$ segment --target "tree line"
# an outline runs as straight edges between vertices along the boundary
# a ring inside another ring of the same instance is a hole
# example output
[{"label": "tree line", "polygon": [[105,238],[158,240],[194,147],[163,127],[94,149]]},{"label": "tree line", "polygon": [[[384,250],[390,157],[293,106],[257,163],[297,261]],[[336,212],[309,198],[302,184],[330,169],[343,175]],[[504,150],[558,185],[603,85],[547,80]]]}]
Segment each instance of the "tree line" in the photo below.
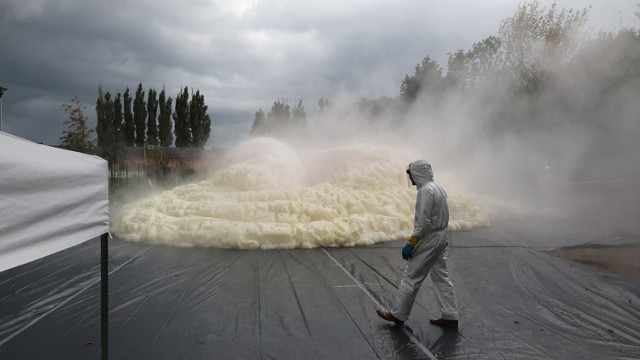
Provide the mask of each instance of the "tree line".
[{"label": "tree line", "polygon": [[588,18],[587,10],[558,9],[555,3],[548,9],[542,8],[537,1],[519,4],[514,16],[501,20],[498,36],[490,36],[473,44],[471,49],[467,50],[462,49],[448,53],[446,69],[428,55],[416,66],[412,75],[407,74],[401,83],[398,98],[362,99],[357,104],[360,109],[375,117],[392,108],[394,116],[405,111],[418,102],[429,105],[433,109],[446,104],[447,99],[466,94],[484,93],[488,96],[505,95],[511,102],[516,98],[534,98],[552,87],[556,74],[583,65],[575,63],[587,59],[586,48],[594,42],[605,40],[612,44],[620,38],[629,36],[638,39],[638,31],[628,29],[621,31],[616,37],[602,32],[597,40],[588,39],[584,33],[584,27]]},{"label": "tree line", "polygon": [[[190,93],[186,86],[178,92],[174,108],[172,98],[167,96],[164,87],[159,94],[155,89],[148,89],[145,101],[145,92],[140,82],[133,98],[128,87],[122,95],[119,91],[115,96],[99,87],[96,104],[97,124],[95,129],[88,128],[88,118],[84,113],[86,108],[77,97],[73,97],[70,103],[61,106],[69,115],[69,119],[63,123],[68,127],[60,138],[61,147],[77,151],[90,153],[94,152],[96,145],[104,150],[107,155],[116,155],[125,147],[136,147],[149,146],[172,147],[175,133],[175,147],[201,148],[207,143],[211,132],[211,119],[207,112],[208,107],[205,103],[204,96],[199,90]],[[93,142],[93,134],[97,135],[97,143]]]},{"label": "tree line", "polygon": [[[588,18],[587,10],[560,10],[554,3],[549,10],[542,8],[537,0],[519,5],[514,16],[505,19],[501,22],[498,36],[490,36],[474,44],[470,50],[459,50],[449,53],[446,69],[428,56],[417,65],[412,75],[407,74],[401,83],[398,98],[360,99],[354,104],[355,108],[373,121],[383,117],[392,117],[400,120],[415,102],[429,103],[434,108],[446,103],[447,98],[469,91],[481,91],[498,86],[510,97],[533,97],[547,89],[552,82],[554,74],[549,69],[571,68],[573,59],[584,59],[584,51],[587,39],[579,36]],[[261,108],[257,111],[249,132],[250,136],[277,135],[287,129],[289,125],[301,127],[307,122],[289,118],[289,106],[285,101],[277,100],[267,115]],[[628,29],[625,34],[620,33],[618,37],[630,36],[637,38],[639,33]],[[322,112],[329,104],[327,100],[321,98],[318,104]],[[612,43],[617,39],[609,38]],[[303,103],[301,99],[297,107]]]},{"label": "tree line", "polygon": [[164,88],[159,93],[154,89],[148,89],[146,96],[141,82],[137,87],[133,98],[128,87],[123,94],[118,92],[115,96],[99,87],[96,105],[97,123],[96,128],[97,146],[102,148],[105,156],[111,159],[117,160],[124,147],[135,147],[150,146],[171,147],[175,140],[175,147],[184,147],[201,148],[206,144],[210,136],[211,128],[211,118],[207,113],[208,107],[205,103],[203,94],[198,90],[190,93],[186,86],[177,94],[174,107],[172,98],[168,97]]},{"label": "tree line", "polygon": [[291,135],[298,132],[306,127],[306,120],[307,116],[302,99],[292,108],[285,99],[274,101],[270,111],[266,113],[260,108],[255,114],[254,120],[249,132],[250,136],[282,136],[286,133]]}]

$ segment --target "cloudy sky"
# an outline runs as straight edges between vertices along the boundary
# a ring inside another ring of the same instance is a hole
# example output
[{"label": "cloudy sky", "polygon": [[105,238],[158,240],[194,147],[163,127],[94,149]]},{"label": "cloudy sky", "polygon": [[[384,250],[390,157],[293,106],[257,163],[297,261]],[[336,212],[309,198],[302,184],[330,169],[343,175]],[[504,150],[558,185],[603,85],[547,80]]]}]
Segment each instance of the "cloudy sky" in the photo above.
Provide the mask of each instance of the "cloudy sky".
[{"label": "cloudy sky", "polygon": [[[302,99],[310,119],[316,114],[318,100],[323,97],[335,102],[361,98],[396,97],[404,75],[413,73],[416,64],[428,55],[445,67],[448,52],[470,48],[472,44],[498,32],[500,21],[513,15],[520,1],[512,0],[477,1],[473,0],[357,0],[347,1],[325,0],[138,0],[134,1],[56,0],[3,0],[0,4],[0,86],[8,88],[2,100],[2,130],[40,143],[58,144],[68,117],[61,107],[76,95],[85,107],[90,123],[95,126],[95,104],[98,86],[115,94],[129,87],[133,93],[139,82],[146,88],[165,89],[173,98],[183,86],[202,91],[213,121],[210,147],[231,146],[246,135],[258,108],[268,111],[275,100],[284,99],[292,104]],[[640,21],[634,16],[639,0],[556,0],[559,8],[578,9],[591,7],[589,27],[593,30],[615,31],[621,27],[640,28]],[[549,7],[553,0],[539,0],[543,6]]]}]

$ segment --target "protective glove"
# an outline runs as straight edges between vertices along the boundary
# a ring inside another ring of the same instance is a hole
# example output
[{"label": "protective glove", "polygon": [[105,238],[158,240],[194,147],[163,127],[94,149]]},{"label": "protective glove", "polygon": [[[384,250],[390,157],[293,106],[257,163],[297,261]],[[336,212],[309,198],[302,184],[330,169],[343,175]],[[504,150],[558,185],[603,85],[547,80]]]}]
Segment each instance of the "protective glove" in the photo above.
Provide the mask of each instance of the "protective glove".
[{"label": "protective glove", "polygon": [[402,252],[402,258],[407,261],[411,259],[413,255],[412,255],[414,248],[414,246],[408,243],[403,247]]}]

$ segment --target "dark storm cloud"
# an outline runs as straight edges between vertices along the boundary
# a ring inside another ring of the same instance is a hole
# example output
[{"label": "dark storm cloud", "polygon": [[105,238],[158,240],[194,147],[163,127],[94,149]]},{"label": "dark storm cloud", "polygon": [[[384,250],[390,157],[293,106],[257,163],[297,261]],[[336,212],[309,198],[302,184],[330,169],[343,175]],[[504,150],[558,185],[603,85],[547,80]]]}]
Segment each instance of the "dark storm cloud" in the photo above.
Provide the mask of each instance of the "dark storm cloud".
[{"label": "dark storm cloud", "polygon": [[[445,66],[447,52],[469,48],[473,43],[497,32],[500,20],[514,14],[518,1],[494,1],[489,4],[459,0],[443,2],[409,0],[397,1],[207,1],[151,1],[7,0],[0,5],[0,85],[9,89],[3,100],[3,130],[34,141],[57,145],[67,116],[60,106],[76,95],[86,107],[90,122],[96,123],[94,107],[98,85],[113,93],[135,88],[141,82],[145,89],[165,87],[172,98],[184,86],[202,91],[214,121],[212,146],[228,145],[246,133],[258,108],[268,109],[275,99],[285,98],[292,102],[303,99],[310,116],[319,97],[342,98],[396,96],[402,79],[427,55]],[[589,6],[587,1],[559,1],[559,7],[578,8]],[[591,16],[605,22],[610,19],[599,13]],[[614,26],[621,21],[614,9]],[[625,7],[635,11],[635,1]]]}]

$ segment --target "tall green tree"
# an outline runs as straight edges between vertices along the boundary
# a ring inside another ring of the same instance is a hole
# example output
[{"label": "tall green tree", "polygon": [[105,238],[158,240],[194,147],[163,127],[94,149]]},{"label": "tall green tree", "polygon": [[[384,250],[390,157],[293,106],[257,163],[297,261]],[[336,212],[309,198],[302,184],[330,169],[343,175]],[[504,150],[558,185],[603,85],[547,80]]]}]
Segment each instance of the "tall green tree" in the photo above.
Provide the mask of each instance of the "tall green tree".
[{"label": "tall green tree", "polygon": [[159,144],[158,129],[157,116],[158,108],[158,104],[157,93],[154,89],[150,89],[148,93],[147,106],[147,139],[146,141],[148,145],[155,146]]},{"label": "tall green tree", "polygon": [[68,120],[63,123],[67,126],[67,130],[62,132],[64,136],[60,137],[62,147],[69,150],[92,154],[95,150],[95,144],[92,137],[95,132],[96,131],[88,126],[88,118],[84,113],[86,107],[80,103],[80,101],[76,95],[71,100],[71,104],[63,104],[62,107],[69,116]]},{"label": "tall green tree", "polygon": [[481,41],[473,44],[472,49],[466,52],[459,50],[457,52],[448,54],[447,72],[445,79],[448,87],[465,90],[473,88],[481,84],[495,82],[501,75],[502,58],[501,39],[495,36],[489,36]]},{"label": "tall green tree", "polygon": [[124,149],[123,126],[123,120],[122,97],[118,92],[113,102],[113,110],[112,114],[113,118],[113,123],[112,130],[113,128],[112,142],[109,146],[111,165],[115,164],[119,160]]},{"label": "tall green tree", "polygon": [[114,100],[111,99],[111,92],[104,92],[100,86],[98,89],[98,98],[96,102],[97,126],[96,125],[97,144],[110,159],[113,155],[112,150],[117,142],[117,136],[118,128],[116,128],[115,113],[115,105]]},{"label": "tall green tree", "polygon": [[548,10],[540,6],[539,1],[521,3],[513,16],[502,21],[499,32],[503,50],[504,61],[503,68],[511,73],[515,84],[529,94],[538,93],[546,80],[549,80],[549,69],[555,69],[571,60],[573,55],[580,49],[584,39],[583,32],[588,16],[586,8],[580,11],[568,10],[558,10],[555,3]]},{"label": "tall green tree", "polygon": [[489,36],[481,41],[473,44],[472,49],[467,52],[466,59],[469,69],[467,81],[472,85],[476,85],[483,82],[487,79],[494,78],[500,73],[500,68],[502,64],[502,42],[500,38],[495,36]]},{"label": "tall green tree", "polygon": [[297,128],[302,128],[306,127],[306,119],[307,115],[303,104],[303,100],[299,100],[299,101],[296,105],[292,110],[292,111],[291,117],[292,127]]},{"label": "tall green tree", "polygon": [[440,65],[429,57],[423,59],[422,63],[416,66],[414,75],[410,76],[406,75],[401,85],[400,92],[401,99],[408,103],[415,101],[421,92],[428,94],[438,94],[444,89],[443,71]]},{"label": "tall green tree", "polygon": [[159,105],[158,128],[159,142],[160,146],[165,147],[170,147],[173,143],[172,125],[171,120],[172,99],[170,96],[167,100],[166,95],[164,87],[163,88],[159,95]]},{"label": "tall green tree", "polygon": [[117,94],[116,98],[112,101],[110,92],[104,92],[100,86],[98,89],[98,98],[96,102],[97,125],[98,145],[101,149],[100,155],[104,157],[108,160],[110,169],[113,169],[113,165],[117,162],[123,149],[123,140],[121,135],[122,123],[122,106],[120,93]]},{"label": "tall green tree", "polygon": [[281,131],[289,123],[291,116],[290,105],[284,100],[278,100],[274,102],[274,103],[270,111],[267,115],[268,122],[270,130],[269,133]]},{"label": "tall green tree", "polygon": [[318,101],[319,113],[324,113],[325,111],[326,110],[332,106],[332,105],[328,99],[324,99],[322,96]]},{"label": "tall green tree", "polygon": [[135,125],[132,110],[132,99],[130,95],[130,91],[128,87],[127,87],[123,97],[123,101],[124,109],[123,107],[124,117],[124,134],[123,134],[125,145],[130,147],[135,145]]},{"label": "tall green tree", "polygon": [[192,98],[189,105],[189,123],[191,130],[191,146],[199,148],[203,147],[207,142],[209,138],[211,130],[211,121],[210,117],[207,113],[208,108],[205,104],[203,95],[197,90],[195,94],[192,94]]},{"label": "tall green tree", "polygon": [[109,141],[108,136],[109,138],[110,125],[107,118],[108,107],[109,105],[104,93],[100,86],[98,89],[98,98],[96,101],[96,108],[97,122],[95,131],[97,136],[97,146],[103,147],[105,143]]},{"label": "tall green tree", "polygon": [[114,100],[113,107],[114,105],[113,114],[113,128],[115,132],[114,138],[118,148],[122,148],[124,139],[123,138],[123,109],[122,98],[121,93],[117,93],[117,94]]},{"label": "tall green tree", "polygon": [[147,112],[145,104],[144,95],[144,91],[140,82],[137,89],[134,100],[133,109],[133,116],[135,127],[135,145],[139,147],[144,146],[146,139],[145,137]]},{"label": "tall green tree", "polygon": [[264,111],[260,108],[255,114],[254,118],[254,122],[252,124],[250,131],[250,136],[254,137],[257,136],[261,136],[265,135],[266,131],[266,115]]},{"label": "tall green tree", "polygon": [[463,50],[458,50],[457,52],[448,54],[447,73],[445,77],[449,87],[460,89],[465,89],[471,84],[468,80],[470,71],[469,62],[467,55]]},{"label": "tall green tree", "polygon": [[176,95],[175,110],[173,114],[175,138],[175,147],[189,147],[191,143],[191,132],[189,122],[189,95],[188,88],[186,87]]}]

